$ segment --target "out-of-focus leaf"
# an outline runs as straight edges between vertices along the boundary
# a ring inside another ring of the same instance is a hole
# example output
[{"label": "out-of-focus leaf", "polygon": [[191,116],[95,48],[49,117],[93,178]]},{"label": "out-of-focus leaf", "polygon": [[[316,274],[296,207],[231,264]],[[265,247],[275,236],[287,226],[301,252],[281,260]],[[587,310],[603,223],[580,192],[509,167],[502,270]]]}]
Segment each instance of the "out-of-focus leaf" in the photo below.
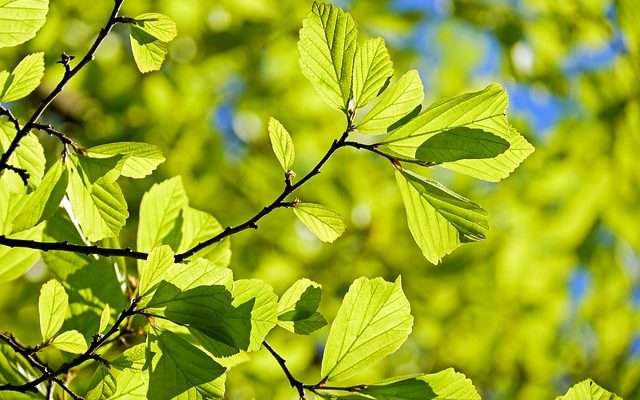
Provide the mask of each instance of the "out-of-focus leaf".
[{"label": "out-of-focus leaf", "polygon": [[68,304],[68,296],[63,286],[56,280],[53,279],[42,285],[38,302],[39,306],[39,317],[41,334],[44,342],[55,335],[59,331],[63,324],[67,312]]},{"label": "out-of-focus leaf", "polygon": [[368,40],[362,45],[356,48],[353,77],[353,95],[355,102],[355,107],[359,108],[364,106],[377,97],[379,92],[383,89],[387,81],[393,74],[393,65],[391,61],[383,39],[381,38],[373,38]]},{"label": "out-of-focus leaf", "polygon": [[414,239],[422,251],[426,259],[435,264],[439,262],[443,256],[449,253],[462,243],[484,239],[488,229],[488,213],[477,204],[451,191],[437,182],[425,179],[409,171],[396,171],[396,177],[405,206],[409,228]]},{"label": "out-of-focus leaf", "polygon": [[322,361],[321,373],[324,379],[333,382],[345,380],[397,350],[406,339],[411,331],[413,323],[413,318],[410,313],[410,305],[402,290],[400,277],[393,283],[385,281],[381,278],[369,279],[363,277],[354,281],[345,297],[331,328]]},{"label": "out-of-focus leaf", "polygon": [[[44,53],[40,52],[25,56],[10,74],[6,74],[0,73],[0,102],[11,102],[25,97],[35,90],[39,85],[44,73]],[[2,6],[0,6],[0,14],[2,11]]]},{"label": "out-of-focus leaf", "polygon": [[351,95],[351,84],[358,32],[356,24],[350,14],[330,4],[314,2],[311,11],[303,21],[298,48],[300,54],[299,61],[303,74],[313,85],[324,100],[333,107],[345,110]]},{"label": "out-of-focus leaf", "polygon": [[333,242],[344,233],[346,226],[339,214],[325,206],[319,204],[309,203],[296,203],[292,211],[304,225],[315,235],[324,242]]},{"label": "out-of-focus leaf", "polygon": [[385,91],[371,109],[360,121],[356,123],[356,131],[368,134],[380,134],[387,133],[389,127],[409,113],[422,103],[424,96],[424,89],[419,75],[416,70],[411,70],[406,73],[390,88]]},{"label": "out-of-focus leaf", "polygon": [[48,10],[48,0],[5,0],[0,3],[0,47],[14,46],[22,43],[34,37],[37,31],[41,28],[45,21]]}]

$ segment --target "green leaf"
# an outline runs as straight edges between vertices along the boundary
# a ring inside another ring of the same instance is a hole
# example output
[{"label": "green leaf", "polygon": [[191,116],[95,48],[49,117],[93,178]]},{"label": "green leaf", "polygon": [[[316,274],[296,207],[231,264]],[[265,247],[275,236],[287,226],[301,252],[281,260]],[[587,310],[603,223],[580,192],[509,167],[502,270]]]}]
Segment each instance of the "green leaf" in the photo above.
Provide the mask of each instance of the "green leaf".
[{"label": "green leaf", "polygon": [[168,51],[167,43],[159,40],[141,29],[132,25],[131,27],[130,40],[134,59],[140,72],[144,73],[152,71],[156,71],[160,69]]},{"label": "green leaf", "polygon": [[299,62],[304,76],[309,79],[322,98],[330,105],[338,109],[346,110],[348,102],[351,96],[351,84],[358,32],[356,24],[351,15],[332,5],[314,2],[311,11],[304,20],[298,43],[299,56]]},{"label": "green leaf", "polygon": [[[21,248],[12,248],[5,246],[0,246],[0,260],[3,260],[0,264],[0,283],[14,280],[21,276],[41,258],[40,250]],[[10,235],[11,238],[41,241],[42,239],[43,226],[39,226],[14,234]]]},{"label": "green leaf", "polygon": [[478,159],[493,158],[505,152],[510,147],[509,142],[504,139],[489,132],[484,131],[480,129],[473,129],[465,127],[458,127],[452,129],[443,131],[431,137],[421,144],[416,151],[416,156],[419,160],[439,163],[448,162],[466,159]]},{"label": "green leaf", "polygon": [[396,171],[396,177],[405,206],[409,228],[414,239],[422,251],[426,259],[435,264],[439,262],[443,256],[451,252],[462,243],[484,239],[488,229],[488,212],[475,203],[451,191],[437,182],[425,179],[409,171]]},{"label": "green leaf", "polygon": [[41,28],[45,21],[48,8],[48,0],[5,0],[0,3],[0,47],[14,46],[25,42],[34,37],[37,31]]},{"label": "green leaf", "polygon": [[25,56],[14,69],[11,74],[8,75],[4,81],[0,80],[0,102],[11,102],[25,97],[35,90],[39,85],[44,73],[44,53],[40,52]]},{"label": "green leaf", "polygon": [[295,158],[295,151],[293,142],[290,135],[281,123],[274,118],[270,118],[268,125],[269,136],[273,150],[278,160],[285,172],[290,170],[292,168]]},{"label": "green leaf", "polygon": [[[36,136],[32,134],[29,134],[20,141],[20,145],[15,151],[9,159],[9,165],[26,170],[29,175],[28,180],[30,187],[35,187],[40,184],[45,170],[46,161],[43,148]],[[0,124],[0,148],[3,154],[16,135],[15,127],[9,122],[3,120]]]},{"label": "green leaf", "polygon": [[98,400],[110,397],[115,393],[117,386],[116,379],[104,365],[100,364],[97,369],[89,385],[90,389],[85,396],[85,400]]},{"label": "green leaf", "polygon": [[3,204],[0,208],[0,234],[10,234],[13,230],[13,223],[17,216],[23,210],[27,194],[27,190],[21,178],[16,174],[9,172],[0,175],[0,204]]},{"label": "green leaf", "polygon": [[321,373],[324,378],[333,382],[345,380],[397,350],[406,339],[412,330],[413,318],[410,313],[410,305],[402,290],[400,277],[394,283],[386,282],[382,278],[368,279],[363,277],[354,281],[344,299],[329,333],[322,362]]},{"label": "green leaf", "polygon": [[149,254],[147,260],[142,262],[139,271],[139,275],[140,279],[138,288],[139,292],[139,296],[143,297],[151,294],[165,277],[169,269],[174,266],[174,254],[169,246],[164,245],[154,248]]},{"label": "green leaf", "polygon": [[397,130],[385,141],[386,147],[404,157],[417,158],[416,152],[424,142],[443,131],[459,127],[478,129],[489,132],[506,140],[510,145],[509,149],[496,157],[488,159],[468,159],[442,163],[442,167],[482,179],[490,181],[498,181],[506,177],[525,159],[534,151],[533,146],[529,143],[510,126],[505,115],[508,102],[506,91],[498,85],[493,84],[478,92],[466,94],[434,104],[418,116]]},{"label": "green leaf", "polygon": [[170,269],[166,275],[165,280],[178,288],[179,290],[184,291],[202,286],[220,285],[230,291],[233,283],[233,274],[231,270],[220,266],[206,259],[201,258],[191,262],[184,267]]},{"label": "green leaf", "polygon": [[148,400],[147,394],[149,386],[149,370],[140,371],[126,370],[119,373],[116,377],[116,391],[108,400]]},{"label": "green leaf", "polygon": [[113,183],[120,176],[123,156],[120,154],[104,158],[99,158],[82,155],[77,155],[77,163],[79,166],[79,171],[87,185],[94,184],[97,180],[102,178],[104,182]]},{"label": "green leaf", "polygon": [[[0,385],[5,383],[20,384],[24,384],[31,381],[36,377],[40,376],[41,373],[34,368],[24,357],[19,354],[7,344],[3,341],[0,341]],[[12,396],[18,392],[9,392],[11,396],[2,397],[0,394],[0,399],[15,400],[21,400],[24,398]],[[34,397],[40,399],[43,397]]]},{"label": "green leaf", "polygon": [[368,40],[361,46],[357,46],[355,57],[353,77],[353,97],[355,101],[355,107],[359,108],[364,106],[377,97],[388,81],[393,74],[393,66],[383,39],[381,38],[373,38]]},{"label": "green leaf", "polygon": [[56,337],[52,340],[51,345],[63,351],[72,353],[77,354],[82,354],[88,350],[88,346],[84,337],[82,334],[75,330],[70,330],[62,333]]},{"label": "green leaf", "polygon": [[188,199],[183,187],[181,178],[178,176],[154,185],[151,188],[143,197],[140,206],[140,211],[137,236],[137,246],[140,251],[148,252],[155,247],[164,244],[163,240],[174,228],[175,223],[181,211],[188,203]]},{"label": "green leaf", "polygon": [[[185,207],[182,211],[182,223],[180,227],[178,244],[176,253],[180,253],[188,250],[201,242],[211,238],[222,232],[223,228],[220,224],[214,217],[207,213],[190,207]],[[226,238],[221,241],[205,248],[194,254],[190,259],[205,258],[217,265],[222,266],[227,266],[231,260],[230,238]],[[172,242],[171,239],[178,240],[170,235],[166,238],[165,242]]]},{"label": "green leaf", "polygon": [[309,203],[296,203],[292,211],[302,223],[315,235],[324,242],[333,242],[344,233],[346,226],[339,214],[325,206],[319,204]]},{"label": "green leaf", "polygon": [[99,157],[119,155],[125,156],[120,161],[121,175],[128,177],[138,179],[142,178],[152,173],[165,159],[159,147],[151,144],[135,142],[116,142],[97,146],[87,149],[87,154],[94,157]]},{"label": "green leaf", "polygon": [[98,333],[101,333],[105,331],[109,324],[111,319],[111,310],[109,304],[105,304],[105,307],[104,307],[100,317],[99,327],[98,329]]},{"label": "green leaf", "polygon": [[368,385],[359,393],[366,395],[378,400],[480,400],[480,396],[471,381],[462,374],[457,372],[451,368],[437,373],[412,376],[413,377],[396,378],[378,384]]},{"label": "green leaf", "polygon": [[374,105],[369,111],[360,121],[356,123],[356,130],[361,133],[370,134],[382,134],[387,133],[389,127],[409,113],[421,104],[424,98],[424,89],[419,75],[416,70],[411,70],[406,73],[390,88],[385,91]]},{"label": "green leaf", "polygon": [[60,329],[64,322],[68,307],[68,296],[63,286],[56,280],[52,279],[44,284],[41,288],[38,304],[39,304],[39,312],[40,328],[43,341],[46,341],[55,335]]},{"label": "green leaf", "polygon": [[327,323],[323,316],[317,312],[321,298],[321,285],[306,278],[297,281],[283,294],[278,303],[277,311],[278,317],[278,325],[294,333],[303,334],[308,334],[326,325]]},{"label": "green leaf", "polygon": [[124,351],[119,357],[109,363],[116,369],[123,371],[126,370],[137,371],[141,371],[144,369],[146,360],[147,347],[146,343],[141,343]]},{"label": "green leaf", "polygon": [[115,182],[109,182],[113,177],[110,172],[91,183],[91,179],[80,163],[69,157],[70,161],[69,169],[70,173],[69,185],[67,191],[74,215],[81,227],[83,232],[89,240],[93,242],[108,237],[117,237],[125,223],[128,216],[127,204],[121,189]]},{"label": "green leaf", "polygon": [[556,400],[622,400],[622,398],[606,390],[599,386],[591,379],[587,379],[571,387],[564,396],[557,397]]},{"label": "green leaf", "polygon": [[43,179],[33,192],[29,194],[22,209],[13,223],[13,232],[18,232],[32,227],[52,216],[59,208],[67,187],[68,181],[68,173],[62,161],[58,160],[49,170],[45,175]]},{"label": "green leaf", "polygon": [[162,400],[167,399],[184,399],[223,398],[225,386],[225,374],[226,369],[219,364],[205,353],[177,335],[169,331],[165,331],[159,334],[149,334],[148,339],[148,345],[151,358],[149,389],[147,394],[148,398]]},{"label": "green leaf", "polygon": [[242,350],[255,351],[261,349],[261,344],[271,329],[273,329],[277,323],[277,297],[274,293],[272,287],[262,280],[254,279],[243,279],[234,282],[232,294],[233,298],[232,305],[238,309],[251,305],[251,313],[250,317],[251,325],[250,341],[248,347]]},{"label": "green leaf", "polygon": [[144,13],[135,17],[135,26],[146,33],[163,42],[171,42],[177,35],[177,30],[176,23],[170,18],[165,15],[157,13]]}]

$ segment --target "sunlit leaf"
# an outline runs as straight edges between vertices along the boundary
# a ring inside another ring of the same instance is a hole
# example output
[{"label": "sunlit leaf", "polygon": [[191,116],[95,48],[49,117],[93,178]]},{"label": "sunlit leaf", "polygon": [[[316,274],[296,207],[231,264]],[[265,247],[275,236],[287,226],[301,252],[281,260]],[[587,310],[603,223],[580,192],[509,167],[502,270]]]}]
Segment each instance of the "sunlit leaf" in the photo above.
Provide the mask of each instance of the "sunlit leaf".
[{"label": "sunlit leaf", "polygon": [[351,84],[358,32],[356,24],[351,15],[339,8],[329,4],[314,2],[311,11],[303,21],[298,48],[300,54],[299,61],[303,75],[309,79],[322,98],[330,105],[338,109],[346,109],[351,95]]},{"label": "sunlit leaf", "polygon": [[101,364],[97,368],[89,385],[90,389],[85,396],[85,400],[99,400],[110,397],[115,393],[117,386],[116,379],[110,372],[108,368]]},{"label": "sunlit leaf", "polygon": [[478,129],[489,132],[506,140],[510,145],[509,149],[496,157],[488,159],[467,159],[442,163],[442,167],[466,174],[481,179],[492,181],[498,181],[506,177],[525,159],[534,151],[533,146],[529,143],[510,126],[505,115],[508,100],[506,92],[500,85],[493,84],[481,91],[467,94],[433,104],[421,114],[403,126],[399,128],[385,141],[386,147],[402,156],[416,158],[416,152],[424,142],[443,131],[459,127]]},{"label": "sunlit leaf", "polygon": [[424,98],[424,91],[420,77],[416,70],[411,70],[406,73],[393,85],[385,91],[374,105],[369,111],[360,121],[356,123],[356,131],[368,134],[380,134],[387,133],[389,127],[420,105]]},{"label": "sunlit leaf", "polygon": [[377,97],[379,93],[393,74],[393,65],[391,61],[383,39],[381,38],[368,39],[363,45],[357,47],[355,55],[353,78],[353,93],[356,109],[364,106]]},{"label": "sunlit leaf", "polygon": [[[182,223],[179,231],[173,231],[180,234],[179,238],[170,236],[165,240],[175,246],[174,240],[178,243],[176,253],[180,253],[188,250],[200,243],[217,235],[223,231],[223,227],[220,224],[214,217],[207,213],[190,207],[186,207],[182,210],[181,219]],[[220,266],[228,266],[231,257],[230,242],[230,238],[226,238],[216,243],[208,246],[194,254],[191,259],[205,258]]]},{"label": "sunlit leaf", "polygon": [[146,33],[163,42],[169,42],[177,36],[177,28],[175,22],[170,18],[165,15],[157,13],[144,13],[135,17],[135,26]]},{"label": "sunlit leaf", "polygon": [[300,334],[308,334],[326,325],[327,323],[323,316],[317,312],[320,303],[321,295],[321,285],[306,278],[302,278],[294,283],[282,296],[279,301],[277,309],[278,319],[278,325],[292,332]]},{"label": "sunlit leaf", "polygon": [[233,297],[232,305],[238,309],[250,305],[251,307],[251,316],[250,314],[251,328],[250,341],[247,348],[242,350],[253,351],[260,349],[262,342],[268,333],[277,323],[277,297],[274,293],[272,287],[262,280],[254,279],[235,280],[232,293]]},{"label": "sunlit leaf", "polygon": [[449,253],[462,243],[484,239],[488,229],[488,213],[477,204],[451,191],[437,182],[425,179],[409,171],[396,171],[396,177],[405,206],[409,228],[414,239],[422,251],[426,259],[435,264],[439,262],[443,256]]},{"label": "sunlit leaf", "polygon": [[431,137],[421,144],[416,150],[416,158],[419,160],[439,163],[456,161],[466,159],[480,159],[493,158],[505,152],[510,147],[509,142],[504,139],[489,132],[484,131],[480,129],[473,129],[465,127],[458,127],[452,129],[443,131]]},{"label": "sunlit leaf", "polygon": [[114,360],[110,362],[111,366],[119,370],[142,371],[145,365],[146,359],[147,347],[146,343],[141,343],[129,348],[123,352]]},{"label": "sunlit leaf", "polygon": [[68,296],[63,286],[56,280],[53,279],[42,285],[38,302],[39,317],[40,323],[40,329],[43,341],[46,341],[55,335],[59,331],[63,324],[67,312],[68,304]]},{"label": "sunlit leaf", "polygon": [[269,136],[274,153],[279,162],[285,171],[289,171],[292,167],[295,159],[295,151],[293,142],[290,135],[281,123],[274,118],[270,118],[268,125]]},{"label": "sunlit leaf", "polygon": [[157,39],[153,36],[139,28],[132,25],[131,28],[130,39],[133,56],[140,72],[144,73],[152,71],[156,71],[160,69],[167,53],[168,53],[168,47],[167,43]]},{"label": "sunlit leaf", "polygon": [[591,379],[587,379],[571,387],[564,396],[557,397],[556,400],[622,400],[622,398],[606,390],[599,386]]},{"label": "sunlit leaf", "polygon": [[148,397],[161,400],[166,399],[184,399],[223,398],[225,387],[225,369],[205,353],[177,335],[169,331],[165,331],[159,334],[149,334],[148,339],[148,345],[151,356],[150,379],[149,384]]},{"label": "sunlit leaf", "polygon": [[88,350],[88,346],[84,337],[82,334],[75,330],[70,330],[62,333],[57,336],[52,340],[51,345],[63,351],[76,354],[81,354]]},{"label": "sunlit leaf", "polygon": [[[23,58],[10,74],[5,74],[5,79],[0,79],[0,102],[11,102],[25,97],[35,90],[39,85],[44,73],[44,53],[40,52],[29,55]],[[2,9],[0,5],[0,14]]]},{"label": "sunlit leaf", "polygon": [[[0,246],[0,260],[3,260],[0,264],[0,282],[9,282],[21,276],[41,258],[40,250],[21,248],[12,248],[5,246]],[[38,226],[9,236],[12,238],[34,240],[38,241],[42,239],[43,226]]]},{"label": "sunlit leaf", "polygon": [[60,203],[65,193],[68,182],[68,173],[61,160],[58,160],[47,172],[41,182],[32,193],[29,194],[21,211],[16,217],[12,229],[15,233],[30,228],[52,216],[55,211],[59,209]]},{"label": "sunlit leaf", "polygon": [[0,2],[0,47],[14,46],[22,43],[34,37],[37,31],[41,28],[44,23],[48,9],[48,0],[5,0]]},{"label": "sunlit leaf", "polygon": [[95,157],[121,155],[125,156],[120,161],[121,174],[124,176],[139,179],[151,174],[165,159],[159,147],[151,144],[135,142],[116,142],[97,146],[87,149],[88,155]]},{"label": "sunlit leaf", "polygon": [[335,382],[345,380],[397,350],[406,339],[411,331],[413,323],[413,318],[410,313],[410,305],[402,290],[400,277],[395,283],[387,282],[381,278],[369,279],[363,277],[354,281],[344,299],[330,331],[322,361],[321,375],[329,381]]},{"label": "sunlit leaf", "polygon": [[111,319],[111,310],[109,304],[106,304],[101,314],[100,319],[98,331],[98,333],[101,333],[105,331],[109,324]]},{"label": "sunlit leaf", "polygon": [[315,235],[321,240],[325,242],[333,242],[344,233],[346,227],[340,215],[334,211],[320,204],[308,203],[298,203],[293,207],[293,212],[304,225]]},{"label": "sunlit leaf", "polygon": [[[9,165],[26,170],[29,175],[28,183],[31,187],[35,187],[40,184],[41,180],[44,175],[46,160],[44,154],[44,150],[37,137],[33,134],[29,134],[20,141],[20,145],[15,151],[9,159]],[[15,127],[9,122],[3,120],[0,124],[0,148],[3,153],[9,146],[16,134]]]},{"label": "sunlit leaf", "polygon": [[164,279],[168,271],[174,264],[174,254],[169,246],[164,245],[153,249],[149,254],[147,260],[142,262],[139,271],[140,280],[138,290],[141,297],[147,296],[155,290],[160,282]]}]

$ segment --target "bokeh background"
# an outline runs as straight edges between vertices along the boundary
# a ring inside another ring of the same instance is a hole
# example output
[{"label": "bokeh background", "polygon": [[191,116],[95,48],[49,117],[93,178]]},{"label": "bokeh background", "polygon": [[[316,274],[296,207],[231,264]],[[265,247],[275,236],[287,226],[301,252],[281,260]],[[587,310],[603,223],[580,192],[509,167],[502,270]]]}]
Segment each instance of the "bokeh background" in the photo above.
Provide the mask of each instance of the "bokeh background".
[{"label": "bokeh background", "polygon": [[[470,377],[485,399],[550,399],[565,392],[571,385],[589,376],[626,399],[640,399],[640,27],[640,6],[636,0],[342,0],[334,3],[350,11],[359,25],[361,38],[384,36],[397,76],[414,67],[420,71],[426,91],[426,102],[482,88],[491,81],[503,84],[510,95],[509,120],[536,146],[536,152],[510,177],[496,185],[435,169],[424,172],[485,207],[492,214],[490,235],[486,241],[463,246],[436,267],[425,261],[407,230],[403,206],[388,161],[351,149],[341,150],[318,175],[297,194],[302,199],[331,206],[344,216],[349,229],[332,245],[322,244],[306,231],[288,210],[278,210],[264,220],[259,229],[233,236],[231,266],[237,278],[257,277],[268,281],[280,295],[295,279],[306,276],[324,285],[321,310],[331,322],[350,283],[359,276],[394,278],[400,274],[415,317],[414,332],[400,350],[384,362],[362,372],[353,383],[370,382],[393,375],[437,371],[451,366]],[[290,130],[298,153],[294,169],[301,176],[311,168],[345,127],[342,115],[325,105],[299,71],[296,44],[301,21],[312,6],[307,0],[219,0],[149,1],[125,1],[124,12],[131,17],[149,11],[161,12],[176,20],[179,32],[161,72],[140,75],[132,61],[126,27],[118,26],[99,51],[96,59],[67,87],[44,118],[87,146],[115,141],[144,141],[161,146],[168,160],[154,175],[142,181],[123,181],[131,215],[123,234],[124,243],[135,246],[137,210],[142,194],[154,183],[181,174],[194,207],[213,213],[224,225],[240,223],[266,205],[282,188],[281,170],[270,149],[266,127],[269,116],[277,117]],[[0,51],[1,68],[10,70],[25,53],[46,51],[47,71],[42,89],[13,109],[22,117],[58,82],[63,68],[55,63],[61,53],[82,55],[109,13],[111,1],[53,0],[45,27],[26,45]],[[20,280],[0,285],[0,329],[16,333],[24,342],[37,342],[37,298],[40,284],[50,276],[40,263]],[[295,395],[274,360],[263,350],[228,374],[228,399],[295,399]],[[315,384],[328,327],[306,338],[275,330],[268,338],[300,380]],[[59,149],[56,141],[42,136],[51,161]]]}]

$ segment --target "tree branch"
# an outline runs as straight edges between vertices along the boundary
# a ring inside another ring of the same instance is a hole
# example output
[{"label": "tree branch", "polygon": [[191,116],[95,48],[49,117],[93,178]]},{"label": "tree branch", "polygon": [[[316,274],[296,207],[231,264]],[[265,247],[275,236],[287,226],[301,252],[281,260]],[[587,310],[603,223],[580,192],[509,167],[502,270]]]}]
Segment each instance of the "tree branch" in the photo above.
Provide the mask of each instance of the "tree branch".
[{"label": "tree branch", "polygon": [[89,255],[93,254],[107,257],[112,256],[118,256],[144,260],[148,258],[148,253],[135,251],[130,248],[107,248],[94,245],[83,245],[73,244],[66,241],[60,242],[42,242],[31,240],[10,238],[0,234],[0,245],[5,245],[11,247],[15,247],[28,248],[45,251],[55,250],[79,253]]},{"label": "tree branch", "polygon": [[380,143],[372,144],[367,144],[351,141],[347,141],[343,144],[346,146],[351,147],[358,149],[363,149],[374,153],[384,157],[390,161],[394,166],[401,168],[401,162],[417,164],[422,166],[429,167],[437,165],[437,163],[428,161],[424,161],[415,159],[396,156],[392,154],[386,153],[379,149]]},{"label": "tree branch", "polygon": [[54,371],[43,371],[43,375],[36,379],[27,383],[20,385],[8,384],[0,385],[0,391],[13,391],[25,393],[31,391],[36,391],[36,387],[43,382],[55,380],[59,385],[63,382],[56,378],[59,375],[67,373],[73,368],[91,359],[96,359],[97,356],[94,354],[101,346],[105,344],[112,335],[119,331],[120,326],[127,318],[136,314],[136,307],[138,304],[138,300],[134,298],[128,308],[123,310],[111,328],[103,335],[95,335],[91,344],[85,352],[72,360],[66,363]]},{"label": "tree branch", "polygon": [[263,341],[263,345],[271,354],[276,360],[280,366],[289,381],[290,385],[297,390],[300,400],[306,400],[304,389],[305,389],[305,385],[301,382],[294,378],[286,365],[286,360],[281,356],[265,341]]},{"label": "tree branch", "polygon": [[118,13],[124,1],[125,0],[115,0],[114,5],[109,18],[106,24],[100,31],[96,39],[88,51],[75,67],[71,68],[69,64],[72,58],[64,54],[60,57],[65,67],[65,73],[58,84],[46,98],[42,101],[24,126],[18,130],[15,137],[0,158],[0,171],[9,168],[8,160],[18,147],[22,139],[29,133],[43,113],[63,89],[68,82],[72,78],[87,64],[94,59],[95,53],[114,25],[119,22],[117,18]]}]

